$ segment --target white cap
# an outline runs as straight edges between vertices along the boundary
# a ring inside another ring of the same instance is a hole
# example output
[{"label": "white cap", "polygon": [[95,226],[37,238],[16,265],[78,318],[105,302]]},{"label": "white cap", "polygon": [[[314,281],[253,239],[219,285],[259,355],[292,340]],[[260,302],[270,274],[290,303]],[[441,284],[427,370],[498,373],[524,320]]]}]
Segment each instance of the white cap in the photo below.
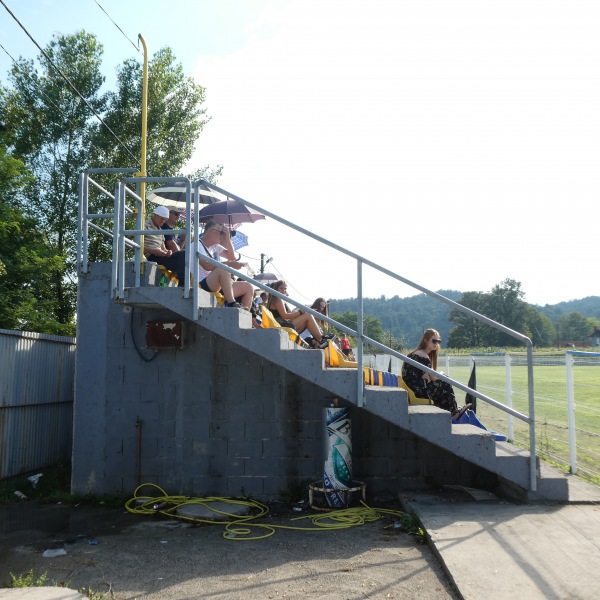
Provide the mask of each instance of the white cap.
[{"label": "white cap", "polygon": [[165,206],[159,205],[154,209],[153,214],[163,218],[168,218],[169,216],[169,209]]}]

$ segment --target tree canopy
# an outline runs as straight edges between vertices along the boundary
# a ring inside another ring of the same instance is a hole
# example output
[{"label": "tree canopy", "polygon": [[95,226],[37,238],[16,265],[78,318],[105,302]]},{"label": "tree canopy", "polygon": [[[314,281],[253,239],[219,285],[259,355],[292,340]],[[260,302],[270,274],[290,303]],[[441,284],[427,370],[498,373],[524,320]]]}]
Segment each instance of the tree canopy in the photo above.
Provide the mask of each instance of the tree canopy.
[{"label": "tree canopy", "polygon": [[[45,262],[46,277],[51,286],[46,296],[53,299],[48,306],[55,322],[73,332],[76,305],[76,268],[77,196],[79,174],[89,167],[139,168],[141,149],[142,64],[129,58],[118,68],[116,90],[102,91],[105,79],[101,72],[103,48],[94,35],[80,31],[70,35],[56,34],[36,61],[17,59],[9,75],[10,87],[0,86],[0,119],[7,125],[2,149],[6,156],[18,162],[31,177],[9,180],[13,189],[4,191],[3,199],[15,209],[10,215],[11,222],[4,224],[3,231],[28,234],[12,243],[28,244],[31,239],[30,251],[53,259]],[[192,155],[195,143],[207,120],[202,104],[205,98],[204,89],[186,76],[169,48],[162,48],[149,60],[147,174],[153,176],[176,176]],[[15,322],[2,318],[0,327],[15,327]],[[112,207],[112,200],[104,196],[104,206],[94,207],[99,209]],[[25,328],[36,319],[28,318],[17,321]],[[209,175],[219,175],[220,169],[205,168]],[[3,161],[3,169],[14,168],[14,163]],[[95,259],[104,257],[97,243]],[[44,242],[44,253],[37,243]]]},{"label": "tree canopy", "polygon": [[[415,347],[427,327],[433,327],[439,331],[446,348],[492,348],[513,347],[519,345],[517,340],[446,304],[422,294],[405,298],[363,298],[363,307],[365,318],[377,318],[381,321],[382,337],[377,339],[386,345],[391,337],[399,347],[410,348]],[[600,307],[600,297],[594,297],[566,303],[571,312],[554,311],[553,307],[540,308],[525,302],[521,283],[507,278],[492,288],[489,292],[469,291],[462,293],[450,290],[439,290],[438,293],[476,312],[530,337],[535,347],[554,347],[558,341],[585,341],[595,325],[599,324],[597,318],[573,315],[578,307],[593,315]],[[338,315],[348,315],[352,317],[344,324],[356,328],[356,299],[331,299],[332,316],[338,320]],[[551,319],[547,313],[558,315],[556,319]],[[557,329],[560,335],[557,339]]]},{"label": "tree canopy", "polygon": [[62,259],[48,243],[39,225],[34,219],[23,214],[15,200],[19,193],[31,180],[24,163],[8,155],[5,148],[4,141],[0,136],[0,238],[2,242],[0,246],[0,327],[7,329],[25,330],[65,335],[73,335],[73,327],[56,321],[56,302],[52,290],[52,272],[62,268]]}]

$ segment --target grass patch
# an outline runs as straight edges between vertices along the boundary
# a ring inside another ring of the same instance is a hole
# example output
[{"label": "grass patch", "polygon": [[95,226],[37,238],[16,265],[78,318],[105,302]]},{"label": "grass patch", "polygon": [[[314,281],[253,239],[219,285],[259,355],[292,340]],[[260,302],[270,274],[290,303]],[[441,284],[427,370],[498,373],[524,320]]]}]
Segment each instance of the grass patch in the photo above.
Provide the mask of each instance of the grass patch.
[{"label": "grass patch", "polygon": [[[568,471],[570,467],[566,367],[562,364],[536,365],[534,357],[534,390],[536,429],[536,447],[538,455],[546,461]],[[573,369],[575,416],[575,431],[578,475],[600,486],[600,368],[596,365],[575,365]],[[487,365],[477,361],[477,390],[507,405],[506,370],[503,365]],[[511,365],[512,408],[526,415],[529,413],[527,366]],[[477,406],[477,415],[487,428],[508,434],[508,415],[479,399]],[[513,444],[529,449],[529,425],[513,417]],[[449,375],[454,379],[466,383],[469,377],[470,367],[466,361],[464,365],[451,363]],[[460,405],[464,402],[463,392],[457,389],[457,400]],[[445,366],[442,360],[439,368],[443,370]]]},{"label": "grass patch", "polygon": [[[46,586],[51,587],[58,587],[62,588],[70,586],[68,582],[64,584],[60,584],[54,581],[50,583],[47,580],[47,573],[45,572],[38,576],[33,568],[26,573],[16,576],[10,572],[11,582],[10,588],[21,588],[42,587]],[[89,589],[83,588],[78,592],[91,600],[104,600],[105,596],[88,588]]]}]

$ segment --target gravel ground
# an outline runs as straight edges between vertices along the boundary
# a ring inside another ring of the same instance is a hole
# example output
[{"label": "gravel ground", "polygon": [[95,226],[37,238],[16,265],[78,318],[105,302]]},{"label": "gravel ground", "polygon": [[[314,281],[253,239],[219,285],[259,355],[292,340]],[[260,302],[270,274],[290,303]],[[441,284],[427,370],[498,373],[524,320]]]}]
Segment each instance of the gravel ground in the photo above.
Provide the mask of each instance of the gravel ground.
[{"label": "gravel ground", "polygon": [[[124,510],[27,504],[0,507],[0,522],[4,526],[0,545],[0,586],[10,585],[10,573],[23,574],[34,568],[36,574],[46,573],[49,582],[65,582],[71,590],[85,588],[117,600],[222,599],[274,598],[345,599],[454,599],[458,597],[428,546],[394,525],[398,521],[388,517],[356,527],[334,531],[305,531],[278,529],[269,538],[238,541],[224,539],[222,525],[199,525],[176,519],[131,514]],[[287,512],[284,508],[275,516],[264,516],[259,522],[277,525],[307,527],[311,521],[290,521],[294,517],[313,512]],[[42,557],[44,550],[64,547],[66,555],[49,558]],[[251,535],[265,535],[265,529]]]}]

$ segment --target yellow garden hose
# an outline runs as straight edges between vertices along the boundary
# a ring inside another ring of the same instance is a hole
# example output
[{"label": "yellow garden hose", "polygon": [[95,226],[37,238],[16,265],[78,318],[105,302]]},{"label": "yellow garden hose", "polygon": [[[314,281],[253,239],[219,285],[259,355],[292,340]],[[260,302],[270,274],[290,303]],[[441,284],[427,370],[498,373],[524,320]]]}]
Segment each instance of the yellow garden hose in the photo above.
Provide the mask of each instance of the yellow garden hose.
[{"label": "yellow garden hose", "polygon": [[[294,517],[291,521],[310,520],[311,524],[304,527],[253,522],[269,513],[268,507],[258,501],[221,497],[192,498],[185,496],[169,496],[160,486],[146,482],[135,489],[134,496],[125,503],[125,508],[130,512],[136,514],[159,514],[197,523],[216,524],[225,525],[223,537],[232,540],[257,540],[272,536],[277,529],[308,531],[330,531],[350,528],[376,521],[384,515],[402,518],[405,513],[388,509],[372,508],[362,501],[360,507],[350,508],[312,515]],[[223,518],[205,519],[178,514],[178,508],[188,505],[201,505]],[[216,508],[215,503],[246,506],[253,510],[254,514],[241,516]],[[154,488],[159,494],[152,496],[139,494],[143,488]],[[259,534],[252,535],[257,529]]]}]

